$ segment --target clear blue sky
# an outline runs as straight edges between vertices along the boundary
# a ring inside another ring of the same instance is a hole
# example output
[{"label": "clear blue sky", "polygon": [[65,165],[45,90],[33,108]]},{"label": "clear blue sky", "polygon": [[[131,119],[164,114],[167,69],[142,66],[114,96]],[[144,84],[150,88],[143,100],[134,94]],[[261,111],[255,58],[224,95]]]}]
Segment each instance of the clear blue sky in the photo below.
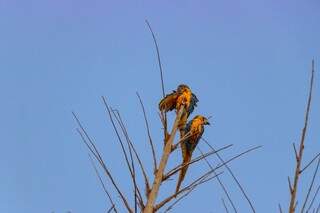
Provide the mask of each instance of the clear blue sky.
[{"label": "clear blue sky", "polygon": [[[104,154],[106,161],[126,193],[131,194],[127,170],[122,168],[123,161],[115,135],[106,119],[100,96],[105,95],[112,106],[120,110],[126,122],[130,134],[145,162],[152,162],[145,143],[147,139],[140,107],[134,92],[139,91],[144,101],[151,125],[153,138],[157,145],[157,151],[161,150],[161,128],[157,113],[157,104],[162,95],[153,41],[143,19],[149,19],[158,39],[163,63],[166,92],[172,91],[181,82],[189,84],[200,100],[196,114],[213,115],[213,126],[207,129],[204,136],[217,148],[232,143],[233,147],[222,154],[226,158],[255,145],[263,145],[263,148],[231,164],[233,170],[247,190],[258,212],[276,212],[279,201],[286,208],[288,200],[287,176],[293,174],[294,157],[292,150],[292,142],[298,142],[302,126],[308,86],[311,60],[315,58],[316,66],[320,67],[320,2],[315,0],[299,1],[263,1],[259,0],[229,1],[158,1],[63,0],[0,0],[0,95],[1,99],[0,122],[1,143],[0,158],[0,212],[12,213],[25,212],[35,213],[72,211],[76,213],[105,212],[109,206],[88,159],[87,152],[75,130],[76,126],[71,114],[72,109],[76,111]],[[200,189],[178,206],[175,213],[187,209],[191,212],[222,212],[221,197],[225,198],[217,182],[213,181]],[[306,149],[306,159],[311,159],[314,154],[320,150],[319,137],[320,119],[320,76],[317,70],[314,99]],[[228,174],[224,173],[222,177],[240,211],[249,212],[248,206]],[[201,173],[207,166],[200,162],[197,167],[191,169],[187,181]],[[204,150],[208,150],[204,143],[199,146]],[[178,154],[170,162],[179,160]],[[168,187],[161,193],[169,193]],[[307,184],[308,177],[302,180]]]}]

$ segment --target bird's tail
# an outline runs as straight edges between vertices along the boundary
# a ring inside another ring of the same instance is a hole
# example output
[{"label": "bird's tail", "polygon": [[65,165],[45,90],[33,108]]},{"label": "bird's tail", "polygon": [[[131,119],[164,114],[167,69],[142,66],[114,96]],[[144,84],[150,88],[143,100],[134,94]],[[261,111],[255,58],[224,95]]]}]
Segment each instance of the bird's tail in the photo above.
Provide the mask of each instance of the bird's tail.
[{"label": "bird's tail", "polygon": [[185,154],[184,157],[182,165],[183,166],[185,166],[183,167],[180,171],[179,176],[176,188],[176,191],[174,192],[178,193],[180,189],[182,183],[184,179],[189,165],[186,166],[183,165],[185,165],[189,163],[191,159],[191,155],[187,154]]},{"label": "bird's tail", "polygon": [[181,117],[178,123],[178,127],[180,131],[180,133],[181,139],[184,135],[183,136],[185,129],[188,117],[188,114],[185,112],[184,112]]}]

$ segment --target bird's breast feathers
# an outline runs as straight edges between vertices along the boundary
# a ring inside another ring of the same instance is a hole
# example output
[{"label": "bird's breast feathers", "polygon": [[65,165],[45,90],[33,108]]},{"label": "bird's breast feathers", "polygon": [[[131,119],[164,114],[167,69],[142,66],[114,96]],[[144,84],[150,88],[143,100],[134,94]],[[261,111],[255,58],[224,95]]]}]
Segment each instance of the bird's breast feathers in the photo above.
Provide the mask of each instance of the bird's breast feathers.
[{"label": "bird's breast feathers", "polygon": [[185,108],[188,109],[190,105],[192,96],[192,94],[190,90],[186,90],[188,91],[185,91],[178,97],[177,102],[177,109],[178,109],[182,106],[180,105],[185,105]]}]

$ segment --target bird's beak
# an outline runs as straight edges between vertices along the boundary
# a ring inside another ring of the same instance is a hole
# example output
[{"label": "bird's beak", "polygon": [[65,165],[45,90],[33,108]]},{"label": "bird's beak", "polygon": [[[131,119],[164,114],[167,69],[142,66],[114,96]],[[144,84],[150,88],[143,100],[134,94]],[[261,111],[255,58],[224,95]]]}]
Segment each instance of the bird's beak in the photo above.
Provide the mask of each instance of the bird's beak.
[{"label": "bird's beak", "polygon": [[207,120],[206,119],[204,124],[206,125],[210,125],[209,121]]}]

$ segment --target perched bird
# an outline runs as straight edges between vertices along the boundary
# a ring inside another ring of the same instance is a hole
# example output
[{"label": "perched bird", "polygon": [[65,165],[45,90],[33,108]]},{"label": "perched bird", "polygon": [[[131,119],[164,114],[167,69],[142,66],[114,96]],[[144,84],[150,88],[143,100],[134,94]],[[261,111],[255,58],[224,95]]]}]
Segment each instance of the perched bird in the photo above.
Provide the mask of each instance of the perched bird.
[{"label": "perched bird", "polygon": [[[187,164],[191,161],[193,151],[194,151],[204,131],[204,125],[210,125],[210,124],[207,118],[201,115],[197,115],[190,121],[188,123],[185,128],[185,130],[187,138],[183,141],[181,142],[182,154],[183,159],[182,166],[186,165]],[[179,190],[182,182],[186,174],[188,168],[188,164],[180,170],[179,176],[176,188],[176,194]]]},{"label": "perched bird", "polygon": [[182,105],[185,107],[178,125],[180,132],[181,138],[184,134],[183,133],[189,116],[194,110],[194,109],[197,105],[198,100],[195,94],[193,94],[191,90],[187,85],[181,84],[181,86],[180,84],[175,92],[175,90],[171,93],[167,95],[160,101],[159,106],[159,110],[163,112],[166,112],[174,110],[178,113],[179,110]]}]

